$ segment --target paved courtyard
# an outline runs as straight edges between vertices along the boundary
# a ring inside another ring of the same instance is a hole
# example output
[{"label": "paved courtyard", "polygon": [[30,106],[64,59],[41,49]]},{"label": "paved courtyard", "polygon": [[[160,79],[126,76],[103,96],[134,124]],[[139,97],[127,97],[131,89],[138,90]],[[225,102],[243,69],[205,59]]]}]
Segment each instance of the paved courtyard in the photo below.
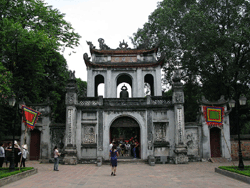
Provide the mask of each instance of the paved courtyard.
[{"label": "paved courtyard", "polygon": [[[223,165],[232,165],[232,162],[224,163],[196,162],[191,162],[188,164],[179,165],[169,164],[158,164],[154,166],[149,166],[148,164],[140,163],[136,163],[118,164],[117,176],[110,176],[110,165],[102,165],[100,168],[93,164],[81,164],[73,166],[65,165],[59,165],[59,171],[53,171],[53,164],[40,164],[36,161],[28,161],[26,166],[32,166],[38,169],[38,173],[24,179],[12,183],[3,187],[20,188],[27,188],[31,187],[42,188],[68,187],[72,188],[85,187],[91,187],[95,188],[98,187],[102,188],[109,187],[107,188],[116,187],[151,187],[155,188],[160,187],[173,187],[177,188],[182,187],[189,188],[204,188],[209,187],[213,188],[226,187],[231,187],[250,188],[249,184],[229,178],[220,174],[214,172],[214,168]],[[244,162],[245,165],[250,165],[250,161]],[[236,166],[237,162],[235,162]]]}]

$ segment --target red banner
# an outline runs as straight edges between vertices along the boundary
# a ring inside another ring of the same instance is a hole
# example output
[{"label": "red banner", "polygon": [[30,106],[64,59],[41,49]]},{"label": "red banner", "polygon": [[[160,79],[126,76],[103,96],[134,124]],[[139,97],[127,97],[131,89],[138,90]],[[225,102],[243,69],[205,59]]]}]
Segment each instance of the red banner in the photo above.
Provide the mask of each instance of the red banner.
[{"label": "red banner", "polygon": [[23,114],[24,116],[23,121],[27,126],[28,128],[33,129],[34,129],[35,124],[38,118],[38,117],[41,113],[32,109],[28,107],[23,105],[22,108]]}]

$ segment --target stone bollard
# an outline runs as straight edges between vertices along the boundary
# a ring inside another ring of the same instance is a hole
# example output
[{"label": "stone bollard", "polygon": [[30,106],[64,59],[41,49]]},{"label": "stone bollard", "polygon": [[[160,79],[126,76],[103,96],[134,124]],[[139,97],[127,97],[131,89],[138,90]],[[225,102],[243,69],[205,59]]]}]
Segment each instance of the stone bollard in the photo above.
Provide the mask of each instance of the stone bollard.
[{"label": "stone bollard", "polygon": [[149,156],[148,157],[148,162],[150,166],[155,166],[155,157],[151,155]]},{"label": "stone bollard", "polygon": [[102,164],[102,157],[97,157],[97,165],[99,168]]}]

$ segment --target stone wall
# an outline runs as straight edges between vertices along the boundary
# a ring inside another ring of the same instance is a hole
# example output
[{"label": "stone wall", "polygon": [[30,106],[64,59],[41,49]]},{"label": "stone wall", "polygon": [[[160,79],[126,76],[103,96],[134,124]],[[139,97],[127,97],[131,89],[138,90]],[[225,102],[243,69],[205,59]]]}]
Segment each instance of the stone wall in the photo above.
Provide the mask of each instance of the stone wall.
[{"label": "stone wall", "polygon": [[[250,160],[250,135],[241,135],[241,148],[242,152],[243,160]],[[232,160],[238,160],[238,138],[237,140],[238,136],[236,135],[232,135],[231,138],[231,152]]]}]

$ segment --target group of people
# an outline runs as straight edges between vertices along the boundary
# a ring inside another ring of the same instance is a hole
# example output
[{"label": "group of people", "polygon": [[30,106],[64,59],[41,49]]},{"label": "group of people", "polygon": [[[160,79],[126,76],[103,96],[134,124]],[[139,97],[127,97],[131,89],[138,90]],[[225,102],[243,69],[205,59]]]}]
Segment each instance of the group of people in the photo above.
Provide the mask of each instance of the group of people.
[{"label": "group of people", "polygon": [[110,145],[110,149],[109,153],[111,169],[111,176],[116,176],[117,161],[117,157],[126,155],[130,156],[132,153],[135,160],[139,155],[138,156],[139,150],[139,143],[137,139],[137,136],[133,137],[131,137],[131,139],[123,141],[123,140],[118,141],[116,142],[114,138],[112,142]]},{"label": "group of people", "polygon": [[115,145],[119,155],[122,156],[133,156],[134,160],[135,159],[139,157],[139,143],[137,139],[137,136],[133,137],[130,138],[132,139],[125,140],[123,141],[122,139],[117,141],[116,142],[114,138],[112,142],[111,142],[109,150],[110,149],[111,151],[112,146]]},{"label": "group of people", "polygon": [[[25,162],[27,158],[28,153],[29,155],[28,149],[26,144],[22,145],[22,147],[21,148],[17,142],[18,141],[14,141],[14,163],[15,167],[18,167],[20,162],[20,167],[25,167]],[[7,143],[7,147],[4,148],[4,143],[0,143],[0,167],[3,167],[4,161],[6,165],[7,168],[8,166],[8,162],[10,166],[12,155],[12,144],[13,143],[9,142]]]}]

